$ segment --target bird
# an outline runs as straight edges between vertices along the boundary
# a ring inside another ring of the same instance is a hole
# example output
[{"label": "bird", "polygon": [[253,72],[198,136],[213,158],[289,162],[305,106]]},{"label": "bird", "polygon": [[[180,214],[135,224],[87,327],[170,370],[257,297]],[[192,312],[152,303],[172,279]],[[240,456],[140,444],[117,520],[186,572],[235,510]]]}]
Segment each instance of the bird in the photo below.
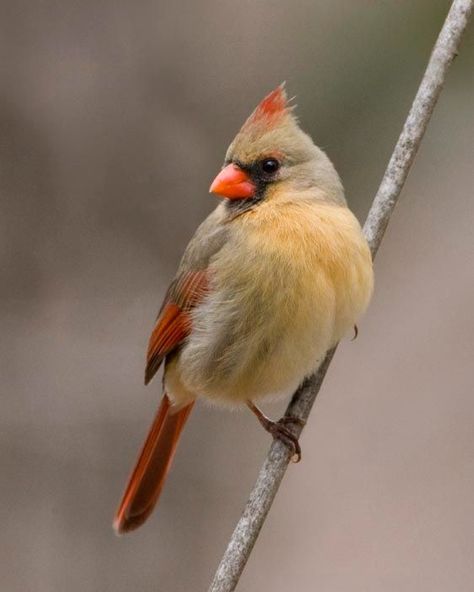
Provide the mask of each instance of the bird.
[{"label": "bird", "polygon": [[129,532],[143,524],[155,507],[171,465],[181,433],[197,399],[229,407],[249,407],[267,431],[287,444],[298,461],[300,454],[299,442],[283,422],[271,421],[258,407],[261,401],[292,394],[303,381],[316,370],[327,352],[353,328],[368,306],[373,290],[373,270],[371,253],[359,223],[347,205],[341,180],[329,158],[301,128],[283,83],[263,98],[242,126],[228,148],[223,166],[210,186],[210,192],[221,198],[218,205],[199,227],[185,250],[176,274],[167,291],[149,339],[144,384],[149,383],[163,364],[163,395],[152,425],[115,515],[114,528],[117,534]]}]

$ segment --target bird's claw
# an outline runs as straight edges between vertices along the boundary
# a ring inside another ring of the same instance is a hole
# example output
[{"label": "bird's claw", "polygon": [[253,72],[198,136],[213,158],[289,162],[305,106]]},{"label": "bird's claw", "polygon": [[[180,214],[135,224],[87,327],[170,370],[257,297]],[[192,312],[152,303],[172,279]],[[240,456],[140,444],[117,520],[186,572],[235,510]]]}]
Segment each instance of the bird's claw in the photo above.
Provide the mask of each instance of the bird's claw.
[{"label": "bird's claw", "polygon": [[295,424],[303,428],[306,422],[306,421],[300,418],[287,415],[283,416],[280,420],[276,422],[267,417],[250,399],[247,404],[250,410],[254,413],[265,430],[271,434],[273,438],[282,441],[287,447],[291,449],[293,453],[291,459],[295,463],[301,461],[301,448],[299,444],[298,437],[293,434],[286,426],[289,424]]},{"label": "bird's claw", "polygon": [[300,462],[302,454],[301,453],[301,449],[298,438],[285,426],[290,423],[295,423],[298,425],[303,426],[305,422],[297,418],[285,416],[276,422],[272,422],[268,430],[274,438],[283,442],[287,447],[291,449],[293,453],[291,458],[292,462],[296,463]]},{"label": "bird's claw", "polygon": [[295,424],[301,427],[303,427],[306,425],[306,421],[304,419],[292,416],[284,415],[277,423],[283,424],[284,425],[291,424]]},{"label": "bird's claw", "polygon": [[354,334],[351,340],[351,341],[355,341],[357,339],[359,332],[359,330],[357,324],[354,324]]}]

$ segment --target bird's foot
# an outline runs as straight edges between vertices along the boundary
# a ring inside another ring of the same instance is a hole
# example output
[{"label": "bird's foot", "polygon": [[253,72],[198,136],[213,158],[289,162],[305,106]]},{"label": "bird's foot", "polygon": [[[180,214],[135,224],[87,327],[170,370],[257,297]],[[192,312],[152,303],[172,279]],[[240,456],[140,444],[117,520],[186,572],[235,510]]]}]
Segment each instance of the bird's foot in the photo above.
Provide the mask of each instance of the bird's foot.
[{"label": "bird's foot", "polygon": [[283,442],[286,446],[292,450],[292,456],[291,458],[292,462],[297,463],[301,461],[301,448],[298,437],[297,437],[285,426],[290,423],[300,423],[294,420],[298,419],[284,416],[277,422],[270,420],[269,424],[266,428],[269,433],[275,438]]},{"label": "bird's foot", "polygon": [[266,431],[270,433],[274,439],[277,439],[283,442],[292,452],[291,460],[296,463],[301,460],[301,448],[299,442],[298,437],[293,434],[286,426],[290,424],[295,424],[302,427],[307,423],[302,419],[290,416],[283,416],[279,421],[274,421],[269,418],[257,407],[249,400],[248,405]]}]

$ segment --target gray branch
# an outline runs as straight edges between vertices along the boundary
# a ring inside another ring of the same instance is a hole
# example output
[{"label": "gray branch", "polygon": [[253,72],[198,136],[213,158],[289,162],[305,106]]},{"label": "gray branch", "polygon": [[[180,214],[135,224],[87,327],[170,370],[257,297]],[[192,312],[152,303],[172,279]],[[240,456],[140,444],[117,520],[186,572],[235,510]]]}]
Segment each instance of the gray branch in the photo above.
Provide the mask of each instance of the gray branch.
[{"label": "gray branch", "polygon": [[[472,12],[474,0],[454,0],[433,50],[423,78],[370,210],[364,227],[364,231],[374,257],[380,245],[391,215],[396,204],[442,88],[449,66],[456,56],[459,44]],[[274,499],[289,463],[291,454],[288,448],[279,440],[274,440],[240,519],[235,529],[208,592],[231,592],[235,589]],[[335,351],[334,347],[326,356],[316,373],[309,377],[295,393],[286,411],[285,415],[307,420]],[[293,433],[299,437],[302,428],[294,426]]]}]

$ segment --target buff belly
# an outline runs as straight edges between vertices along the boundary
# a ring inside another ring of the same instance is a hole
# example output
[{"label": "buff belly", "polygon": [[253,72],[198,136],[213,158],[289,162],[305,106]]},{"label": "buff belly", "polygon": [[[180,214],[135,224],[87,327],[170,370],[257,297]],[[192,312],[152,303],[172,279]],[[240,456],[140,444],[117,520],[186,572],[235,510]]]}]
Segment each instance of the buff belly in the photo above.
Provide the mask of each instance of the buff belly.
[{"label": "buff belly", "polygon": [[[370,255],[357,222],[346,208],[326,209],[317,215],[295,216],[297,223],[291,221],[291,211],[285,219],[291,222],[284,227],[257,223],[252,219],[245,233],[236,233],[211,264],[211,294],[193,311],[191,335],[180,351],[166,366],[166,388],[178,402],[200,397],[219,403],[234,406],[246,401],[291,394],[306,376],[316,369],[328,349],[333,346],[354,323],[367,304],[372,290],[372,273]],[[268,227],[272,228],[273,236],[264,235]]]}]

